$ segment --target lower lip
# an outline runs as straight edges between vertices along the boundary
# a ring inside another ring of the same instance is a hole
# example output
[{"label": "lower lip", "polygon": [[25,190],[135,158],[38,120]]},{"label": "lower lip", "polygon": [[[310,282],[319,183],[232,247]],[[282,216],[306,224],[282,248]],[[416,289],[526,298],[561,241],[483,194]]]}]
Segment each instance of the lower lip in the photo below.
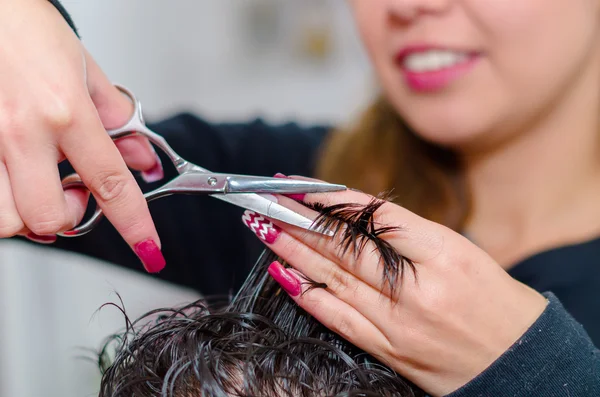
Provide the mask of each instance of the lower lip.
[{"label": "lower lip", "polygon": [[410,71],[404,68],[402,68],[405,80],[408,85],[413,91],[422,92],[431,92],[438,91],[443,89],[472,70],[479,58],[478,56],[474,56],[466,61],[447,68],[434,71],[418,72]]}]

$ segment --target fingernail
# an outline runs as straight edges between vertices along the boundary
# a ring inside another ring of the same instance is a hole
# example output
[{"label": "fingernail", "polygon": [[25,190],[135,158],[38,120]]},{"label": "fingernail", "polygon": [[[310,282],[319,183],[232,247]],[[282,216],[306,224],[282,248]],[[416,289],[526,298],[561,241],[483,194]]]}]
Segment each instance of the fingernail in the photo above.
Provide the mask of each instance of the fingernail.
[{"label": "fingernail", "polygon": [[307,194],[286,194],[285,196],[294,200],[302,202],[304,199],[306,195]]},{"label": "fingernail", "polygon": [[25,237],[30,240],[37,243],[44,244],[51,244],[57,241],[57,236],[55,235],[49,235],[43,236],[35,234],[30,232]]},{"label": "fingernail", "polygon": [[[306,195],[307,194],[285,194],[283,195],[294,200],[299,201],[303,201]],[[278,173],[273,176],[276,178],[290,178],[285,175],[281,173]]]},{"label": "fingernail", "polygon": [[155,153],[156,159],[156,164],[150,169],[141,173],[143,180],[147,183],[151,183],[156,182],[164,178],[164,172],[163,168],[162,163],[159,156]]},{"label": "fingernail", "polygon": [[276,240],[280,233],[281,229],[275,225],[269,220],[263,216],[253,211],[247,210],[243,213],[242,219],[243,223],[255,233],[259,239],[269,244],[273,244]]},{"label": "fingernail", "polygon": [[161,251],[155,242],[151,239],[147,239],[134,245],[133,249],[140,259],[144,265],[145,269],[150,273],[156,273],[161,271],[165,267],[166,263],[165,259]]},{"label": "fingernail", "polygon": [[274,260],[268,268],[268,272],[273,278],[287,293],[293,297],[300,295],[301,291],[301,283],[299,279],[291,272],[286,269],[278,262]]}]

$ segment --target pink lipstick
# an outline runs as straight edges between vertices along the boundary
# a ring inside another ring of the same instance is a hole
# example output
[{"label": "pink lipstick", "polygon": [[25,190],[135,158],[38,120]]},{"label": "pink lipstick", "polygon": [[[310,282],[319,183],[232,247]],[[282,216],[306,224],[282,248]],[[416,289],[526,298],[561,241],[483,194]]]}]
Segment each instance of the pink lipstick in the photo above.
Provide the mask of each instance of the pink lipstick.
[{"label": "pink lipstick", "polygon": [[480,54],[472,52],[455,50],[443,47],[427,45],[420,45],[407,47],[401,50],[395,58],[402,72],[405,81],[411,90],[418,92],[432,92],[442,90],[458,79],[471,71],[480,58]]}]

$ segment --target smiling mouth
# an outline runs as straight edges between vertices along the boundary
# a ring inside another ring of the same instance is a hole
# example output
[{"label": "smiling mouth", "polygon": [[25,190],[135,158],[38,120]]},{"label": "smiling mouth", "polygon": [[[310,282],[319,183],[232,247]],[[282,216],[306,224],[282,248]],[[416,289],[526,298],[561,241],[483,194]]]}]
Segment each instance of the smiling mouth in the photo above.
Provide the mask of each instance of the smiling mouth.
[{"label": "smiling mouth", "polygon": [[436,91],[444,88],[462,76],[468,73],[478,61],[480,53],[441,48],[437,48],[430,46],[415,46],[406,48],[399,52],[396,58],[396,62],[402,71],[406,82],[411,89],[415,91]]},{"label": "smiling mouth", "polygon": [[405,55],[401,57],[401,64],[404,69],[410,72],[416,73],[436,71],[449,68],[466,63],[472,58],[472,55],[466,52],[462,52],[449,50],[426,50],[428,51],[414,52]]}]

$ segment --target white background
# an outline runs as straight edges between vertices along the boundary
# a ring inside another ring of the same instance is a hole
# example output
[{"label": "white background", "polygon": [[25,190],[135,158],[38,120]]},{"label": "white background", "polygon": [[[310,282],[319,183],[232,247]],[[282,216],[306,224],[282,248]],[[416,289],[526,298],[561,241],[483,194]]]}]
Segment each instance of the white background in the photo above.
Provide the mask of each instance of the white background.
[{"label": "white background", "polygon": [[[190,110],[212,120],[245,120],[258,115],[273,121],[296,120],[306,123],[323,122],[343,122],[365,102],[371,89],[371,76],[344,0],[281,1],[273,0],[63,0],[79,28],[85,44],[111,79],[130,87],[143,102],[147,118],[154,119],[177,111]],[[81,397],[97,394],[98,373],[94,365],[78,359],[79,347],[96,348],[104,337],[123,326],[122,317],[110,308],[95,315],[96,310],[105,302],[116,301],[115,290],[122,295],[129,313],[133,317],[153,308],[182,303],[195,298],[196,294],[91,259],[0,240],[0,397]],[[303,56],[297,45],[302,29],[311,24],[322,28],[324,24],[331,29],[334,46],[326,60]],[[280,27],[263,24],[263,39],[253,39],[259,32],[247,26],[247,7],[260,1],[272,3],[280,7],[275,19]]]}]

